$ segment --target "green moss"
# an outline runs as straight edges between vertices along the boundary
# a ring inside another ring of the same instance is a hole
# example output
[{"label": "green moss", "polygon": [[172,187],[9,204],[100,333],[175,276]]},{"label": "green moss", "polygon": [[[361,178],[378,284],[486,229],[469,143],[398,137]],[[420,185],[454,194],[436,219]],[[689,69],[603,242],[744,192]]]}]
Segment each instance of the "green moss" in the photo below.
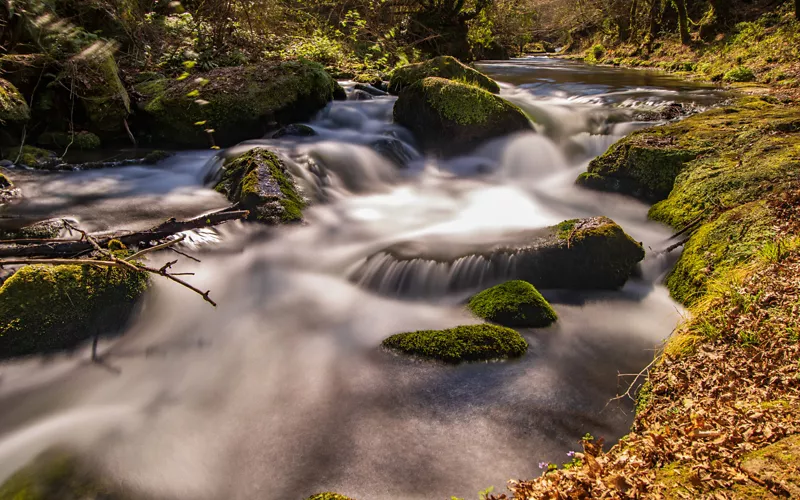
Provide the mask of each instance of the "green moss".
[{"label": "green moss", "polygon": [[419,81],[429,77],[435,77],[458,81],[479,87],[492,93],[499,93],[499,86],[490,78],[474,69],[467,66],[451,56],[440,56],[421,63],[413,64],[396,69],[392,75],[389,86],[390,93],[397,94],[407,87]]},{"label": "green moss", "polygon": [[5,174],[1,173],[0,174],[0,188],[4,189],[7,188],[13,187],[13,183],[11,181]]},{"label": "green moss", "polygon": [[522,356],[527,350],[528,344],[517,332],[509,328],[493,325],[484,324],[463,326],[445,330],[433,331],[421,331],[398,334],[385,339],[382,344],[385,347],[413,355],[440,360],[450,363],[469,361],[510,358]]},{"label": "green moss", "polygon": [[80,342],[97,334],[115,333],[121,329],[133,310],[137,300],[147,287],[148,275],[114,268],[108,269],[75,265],[45,266],[35,265],[22,267],[0,286],[0,357],[20,356],[73,347]]},{"label": "green moss", "polygon": [[34,461],[11,476],[0,487],[0,500],[84,500],[93,499],[116,500],[143,500],[144,496],[134,495],[129,492],[121,492],[118,485],[100,475],[98,466],[78,458],[74,454],[61,450],[50,450],[37,457]]},{"label": "green moss", "polygon": [[123,131],[125,118],[130,114],[130,98],[119,76],[116,61],[112,55],[99,58],[89,58],[80,59],[78,63],[70,67],[72,72],[71,76],[80,86],[78,93],[89,118],[90,126],[93,130],[108,132]]},{"label": "green moss", "polygon": [[652,386],[649,380],[646,380],[639,389],[636,394],[636,398],[635,405],[636,413],[638,414],[644,411],[650,403],[653,397],[652,390]]},{"label": "green moss", "polygon": [[172,153],[166,151],[160,150],[154,150],[143,157],[143,162],[149,164],[155,164],[172,156]]},{"label": "green moss", "polygon": [[319,493],[307,498],[306,500],[355,500],[348,497],[337,493],[329,492],[325,492],[323,493]]},{"label": "green moss", "polygon": [[226,161],[222,178],[215,188],[219,192],[226,194],[231,201],[238,202],[243,208],[252,211],[247,219],[267,223],[288,223],[302,220],[302,211],[307,204],[298,191],[291,176],[282,160],[273,152],[264,148],[255,148],[247,152]]},{"label": "green moss", "polygon": [[730,82],[751,82],[756,80],[755,75],[752,70],[746,67],[740,66],[729,70],[723,77],[723,81]]},{"label": "green moss", "polygon": [[481,318],[504,326],[515,327],[544,327],[548,326],[557,320],[557,315],[551,306],[533,285],[524,281],[517,280],[504,283],[485,290],[472,297],[468,303],[468,307],[472,313]]},{"label": "green moss", "polygon": [[585,56],[584,61],[591,64],[597,64],[601,62],[603,58],[606,53],[605,47],[601,44],[596,44],[587,51]]},{"label": "green moss", "polygon": [[3,150],[3,158],[34,168],[46,167],[59,161],[55,154],[51,151],[27,145],[21,148],[17,147]]},{"label": "green moss", "polygon": [[307,120],[333,99],[336,82],[318,65],[304,62],[290,61],[286,62],[270,62],[255,66],[221,68],[199,75],[200,81],[195,78],[169,83],[159,80],[138,85],[136,89],[148,97],[142,108],[155,120],[152,128],[156,138],[167,142],[196,147],[209,146],[209,138],[205,130],[212,129],[216,144],[227,145],[260,135],[264,122],[275,121],[282,124]]},{"label": "green moss", "polygon": [[97,135],[90,132],[82,131],[72,134],[64,132],[46,132],[40,135],[37,140],[38,144],[43,146],[60,148],[73,147],[80,150],[91,150],[99,148],[101,144],[101,140]]},{"label": "green moss", "polygon": [[430,105],[446,119],[462,125],[487,123],[492,116],[512,110],[520,110],[516,106],[486,91],[479,88],[454,82],[440,78],[426,78],[420,83]]},{"label": "green moss", "polygon": [[713,221],[703,224],[692,236],[686,244],[680,258],[668,276],[667,283],[673,297],[683,304],[691,305],[706,293],[708,284],[711,280],[718,279],[726,273],[751,261],[757,257],[759,248],[773,235],[772,226],[775,220],[765,202],[761,201],[743,205],[725,212]]},{"label": "green moss", "polygon": [[30,117],[30,110],[26,101],[14,85],[4,79],[0,78],[0,124],[4,124],[7,122],[22,122],[27,121]]}]

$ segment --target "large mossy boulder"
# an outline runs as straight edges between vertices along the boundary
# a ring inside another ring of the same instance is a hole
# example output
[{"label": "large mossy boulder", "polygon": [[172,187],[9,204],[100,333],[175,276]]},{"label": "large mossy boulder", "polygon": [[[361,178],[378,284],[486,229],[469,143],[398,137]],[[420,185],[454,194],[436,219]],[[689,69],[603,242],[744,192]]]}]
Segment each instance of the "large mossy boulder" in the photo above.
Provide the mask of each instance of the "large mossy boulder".
[{"label": "large mossy boulder", "polygon": [[144,500],[149,497],[126,490],[121,484],[102,472],[99,464],[94,463],[68,451],[59,449],[44,452],[29,464],[18,471],[0,485],[0,500]]},{"label": "large mossy boulder", "polygon": [[29,265],[21,268],[0,286],[0,358],[22,356],[70,348],[95,335],[105,335],[119,332],[133,313],[137,301],[148,286],[147,274],[114,268],[106,269],[92,266],[70,265],[49,266],[39,265]]},{"label": "large mossy boulder", "polygon": [[262,137],[271,126],[306,121],[333,100],[337,83],[320,67],[312,63],[291,61],[287,62],[270,62],[249,66],[219,68],[179,81],[160,79],[143,82],[135,86],[136,92],[144,98],[138,106],[149,118],[140,128],[155,142],[190,147],[205,148],[211,146],[211,136],[216,145],[229,146],[248,139]]},{"label": "large mossy boulder", "polygon": [[412,240],[395,243],[374,253],[351,272],[350,279],[365,288],[389,295],[419,297],[434,296],[482,288],[507,280],[523,280],[540,289],[616,289],[624,285],[645,255],[642,245],[626,234],[622,228],[606,216],[565,221],[558,225],[539,229],[505,232],[494,236],[492,241],[462,242],[443,235],[425,235]]},{"label": "large mossy boulder", "polygon": [[231,202],[237,203],[239,208],[249,210],[248,220],[269,224],[274,224],[298,222],[302,220],[302,211],[306,203],[296,186],[292,176],[283,160],[276,153],[265,148],[254,148],[247,152],[225,161],[220,179],[215,188],[219,192],[225,194]]},{"label": "large mossy boulder", "polygon": [[408,354],[425,358],[440,360],[449,363],[459,363],[465,361],[477,361],[513,358],[521,356],[527,351],[528,344],[522,336],[514,330],[501,326],[486,324],[469,325],[443,330],[431,330],[403,333],[390,336],[381,343],[384,347]]},{"label": "large mossy boulder", "polygon": [[0,125],[25,122],[30,118],[30,110],[26,101],[14,85],[4,79],[0,78]]},{"label": "large mossy boulder", "polygon": [[477,316],[490,322],[510,327],[546,327],[557,321],[557,313],[535,287],[529,283],[521,280],[513,280],[487,289],[473,296],[468,303],[469,310]]},{"label": "large mossy boulder", "polygon": [[410,130],[425,151],[446,155],[460,154],[473,149],[482,142],[516,132],[533,129],[531,123],[521,109],[499,97],[478,87],[440,78],[431,77],[419,81],[408,87],[401,93],[394,106],[394,121]]},{"label": "large mossy boulder", "polygon": [[462,63],[452,56],[440,56],[423,62],[404,66],[397,69],[393,72],[389,85],[389,92],[397,96],[404,89],[423,79],[430,77],[437,77],[474,85],[493,93],[499,93],[500,89],[496,82],[482,73]]},{"label": "large mossy boulder", "polygon": [[125,121],[131,111],[131,104],[129,95],[119,76],[119,70],[113,55],[107,54],[102,56],[82,58],[68,66],[67,73],[75,82],[80,100],[87,114],[87,126],[94,132],[102,134],[125,133]]}]

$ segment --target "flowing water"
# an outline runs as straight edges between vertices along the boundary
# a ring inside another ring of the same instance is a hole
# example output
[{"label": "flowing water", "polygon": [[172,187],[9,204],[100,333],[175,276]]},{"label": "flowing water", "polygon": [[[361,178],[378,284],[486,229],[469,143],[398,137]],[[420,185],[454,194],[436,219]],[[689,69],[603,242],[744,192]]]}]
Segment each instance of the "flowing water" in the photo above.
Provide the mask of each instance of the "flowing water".
[{"label": "flowing water", "polygon": [[[635,121],[653,107],[674,102],[699,109],[722,100],[720,92],[653,73],[592,67],[540,58],[480,64],[482,70],[504,83],[502,93],[536,119],[537,132],[502,138],[457,158],[441,162],[420,156],[407,132],[391,123],[392,98],[334,103],[310,123],[318,137],[251,141],[223,154],[265,143],[282,151],[313,206],[306,211],[306,225],[273,229],[238,223],[192,233],[190,248],[202,263],[181,260],[180,269],[197,273],[190,281],[220,302],[215,309],[188,290],[158,279],[126,335],[101,344],[104,364],[87,363],[86,351],[0,364],[0,480],[53,444],[70,444],[94,454],[122,482],[167,499],[301,499],[319,491],[334,490],[364,500],[470,497],[492,484],[500,492],[508,479],[536,477],[539,462],[565,463],[585,432],[613,441],[625,433],[633,419],[630,401],[608,402],[631,381],[617,376],[641,371],[682,314],[659,282],[671,262],[648,256],[639,276],[617,292],[544,291],[561,317],[555,327],[521,331],[532,347],[521,360],[451,366],[415,361],[383,351],[379,343],[392,333],[475,323],[461,305],[474,286],[498,280],[479,259],[439,269],[422,262],[399,271],[396,263],[373,265],[390,246],[417,241],[436,242],[437,248],[475,246],[575,217],[608,215],[651,250],[662,249],[671,231],[646,220],[647,206],[624,197],[580,190],[572,182],[590,160],[626,134],[653,123]],[[183,152],[157,165],[62,173],[17,172],[16,178],[29,199],[15,210],[33,217],[69,215],[88,229],[143,228],[173,216],[182,217],[225,206],[227,201],[204,184],[221,163],[212,152]],[[395,153],[390,158],[376,152],[376,146]],[[465,286],[450,285],[468,275]],[[160,263],[173,255],[152,256]]]}]

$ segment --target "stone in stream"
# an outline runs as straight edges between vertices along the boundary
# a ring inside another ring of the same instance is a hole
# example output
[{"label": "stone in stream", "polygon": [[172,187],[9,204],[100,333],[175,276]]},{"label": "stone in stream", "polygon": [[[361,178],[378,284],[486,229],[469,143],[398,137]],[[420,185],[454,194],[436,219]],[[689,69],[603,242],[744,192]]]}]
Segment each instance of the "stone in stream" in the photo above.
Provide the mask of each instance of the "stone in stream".
[{"label": "stone in stream", "polygon": [[147,118],[140,125],[139,130],[146,130],[152,142],[204,148],[208,147],[212,136],[217,146],[228,146],[248,139],[263,137],[271,123],[286,124],[305,121],[311,118],[334,98],[338,84],[318,65],[298,61],[278,62],[273,61],[250,66],[218,68],[182,81],[159,79],[143,82],[135,86],[136,92],[145,97],[138,105]]},{"label": "stone in stream", "polygon": [[306,207],[306,202],[299,192],[289,171],[284,162],[278,155],[266,148],[254,148],[240,155],[226,160],[223,165],[221,179],[214,189],[224,194],[241,209],[250,210],[248,220],[271,224],[298,222],[302,220],[302,210]]},{"label": "stone in stream", "polygon": [[366,101],[373,100],[374,96],[367,92],[357,89],[351,94],[352,100],[359,101]]},{"label": "stone in stream", "polygon": [[524,355],[528,348],[526,340],[515,330],[501,326],[486,324],[468,325],[444,330],[428,330],[396,334],[385,339],[382,343],[384,347],[410,355],[443,361],[447,363],[459,363],[465,361],[479,361],[514,358]]},{"label": "stone in stream", "polygon": [[410,130],[424,150],[447,156],[467,152],[487,140],[522,131],[532,130],[532,124],[521,109],[499,97],[478,87],[456,82],[441,78],[425,78],[404,89],[394,105],[394,121]]},{"label": "stone in stream", "polygon": [[51,449],[41,454],[27,465],[19,470],[0,485],[0,500],[156,500],[149,496],[125,487],[117,480],[103,471],[102,464],[93,462],[76,453],[63,449]]},{"label": "stone in stream", "polygon": [[387,295],[414,297],[426,297],[478,289],[512,279],[525,280],[540,289],[616,289],[623,286],[645,254],[643,247],[624,232],[622,228],[606,216],[565,221],[553,227],[504,233],[495,237],[489,242],[459,241],[452,237],[430,236],[394,244],[374,253],[351,271],[350,280],[368,289]]},{"label": "stone in stream", "polygon": [[416,157],[401,140],[393,137],[379,138],[370,144],[373,150],[394,163],[397,167],[402,169],[408,167],[408,163]]},{"label": "stone in stream", "polygon": [[353,87],[356,89],[367,93],[375,97],[379,97],[388,95],[388,93],[373,86],[369,84],[358,83]]},{"label": "stone in stream", "polygon": [[17,146],[8,148],[2,150],[2,157],[16,165],[24,166],[37,169],[47,169],[61,163],[61,158],[58,157],[55,152],[48,150],[27,145],[21,147]]},{"label": "stone in stream", "polygon": [[[21,192],[5,174],[0,171],[0,207],[8,203],[18,200],[21,196]],[[0,235],[2,235],[2,231],[0,231]]]},{"label": "stone in stream", "polygon": [[521,280],[513,280],[487,289],[473,296],[468,303],[468,309],[474,314],[482,319],[508,327],[545,327],[557,321],[557,315],[552,307],[533,285]]},{"label": "stone in stream", "polygon": [[279,138],[288,136],[291,137],[309,137],[316,136],[317,132],[310,126],[302,124],[292,124],[281,128],[272,135],[272,138]]},{"label": "stone in stream", "polygon": [[496,82],[482,73],[462,63],[452,56],[439,56],[424,62],[403,66],[393,72],[388,88],[388,92],[394,95],[399,95],[401,91],[419,81],[429,77],[436,77],[465,83],[477,86],[492,93],[499,93],[500,89]]},{"label": "stone in stream", "polygon": [[21,268],[4,282],[0,290],[0,358],[16,357],[69,349],[96,335],[108,335],[120,332],[134,312],[137,301],[148,286],[147,274],[114,268],[109,269],[77,265],[29,265]]}]

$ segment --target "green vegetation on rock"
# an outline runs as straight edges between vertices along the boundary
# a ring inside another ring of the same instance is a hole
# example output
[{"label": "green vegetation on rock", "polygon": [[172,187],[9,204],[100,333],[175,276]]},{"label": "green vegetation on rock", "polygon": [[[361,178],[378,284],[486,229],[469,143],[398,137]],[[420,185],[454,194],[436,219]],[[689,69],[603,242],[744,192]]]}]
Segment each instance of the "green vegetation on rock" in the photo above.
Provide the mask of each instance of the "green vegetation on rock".
[{"label": "green vegetation on rock", "polygon": [[390,93],[397,95],[404,89],[423,79],[430,77],[437,77],[477,86],[492,93],[499,93],[500,89],[496,82],[478,71],[462,63],[453,57],[447,56],[441,56],[423,62],[400,67],[393,72],[389,86]]},{"label": "green vegetation on rock", "polygon": [[93,336],[117,333],[122,329],[133,311],[137,301],[148,285],[147,273],[133,272],[115,268],[107,269],[90,266],[70,265],[49,266],[39,265],[23,266],[0,286],[0,357],[14,357],[70,348]]},{"label": "green vegetation on rock", "polygon": [[27,145],[21,148],[17,147],[2,150],[2,158],[33,168],[44,168],[52,165],[61,160],[53,152],[48,150]]},{"label": "green vegetation on rock", "polygon": [[98,57],[85,57],[70,65],[67,72],[68,77],[77,82],[79,95],[87,114],[91,130],[98,132],[122,132],[125,126],[124,121],[131,111],[130,100],[128,93],[120,78],[117,64],[112,54]]},{"label": "green vegetation on rock", "polygon": [[319,65],[295,61],[283,62],[267,62],[252,66],[218,68],[202,74],[197,78],[171,82],[156,80],[137,85],[136,90],[147,97],[141,106],[152,122],[149,132],[153,140],[191,147],[208,147],[211,139],[206,131],[213,129],[213,138],[216,144],[226,146],[264,134],[266,124],[272,121],[283,124],[307,120],[333,99],[336,83]]},{"label": "green vegetation on rock", "polygon": [[557,320],[557,315],[551,306],[533,285],[525,281],[515,280],[492,287],[477,294],[470,299],[467,307],[477,316],[491,322],[510,327],[544,327],[548,326]]},{"label": "green vegetation on rock", "polygon": [[7,122],[22,122],[27,121],[30,117],[30,111],[27,103],[15,86],[3,78],[0,78],[0,124],[4,124]]},{"label": "green vegetation on rock", "polygon": [[422,357],[435,359],[450,363],[458,363],[464,361],[474,361],[520,357],[526,352],[528,345],[524,338],[512,329],[500,326],[486,324],[461,326],[450,329],[421,331],[397,334],[385,339],[381,345],[404,353]]},{"label": "green vegetation on rock", "polygon": [[431,77],[418,81],[403,91],[394,106],[394,121],[410,129],[424,149],[445,154],[462,153],[487,140],[520,131],[532,129],[530,121],[518,107],[493,94],[478,87],[440,78]]},{"label": "green vegetation on rock", "polygon": [[101,144],[101,140],[97,135],[90,132],[82,131],[72,134],[65,132],[46,132],[40,135],[37,140],[39,145],[47,147],[60,148],[73,147],[80,150],[91,150],[99,148]]},{"label": "green vegetation on rock", "polygon": [[273,152],[264,148],[255,148],[247,152],[224,162],[222,177],[214,189],[224,194],[233,202],[238,203],[241,208],[251,211],[248,220],[271,224],[297,222],[302,220],[302,210],[306,207],[306,202],[298,191],[291,174],[281,158]]},{"label": "green vegetation on rock", "polygon": [[306,500],[355,500],[351,498],[337,493],[329,492],[325,492],[323,493],[319,493],[307,498]]}]

